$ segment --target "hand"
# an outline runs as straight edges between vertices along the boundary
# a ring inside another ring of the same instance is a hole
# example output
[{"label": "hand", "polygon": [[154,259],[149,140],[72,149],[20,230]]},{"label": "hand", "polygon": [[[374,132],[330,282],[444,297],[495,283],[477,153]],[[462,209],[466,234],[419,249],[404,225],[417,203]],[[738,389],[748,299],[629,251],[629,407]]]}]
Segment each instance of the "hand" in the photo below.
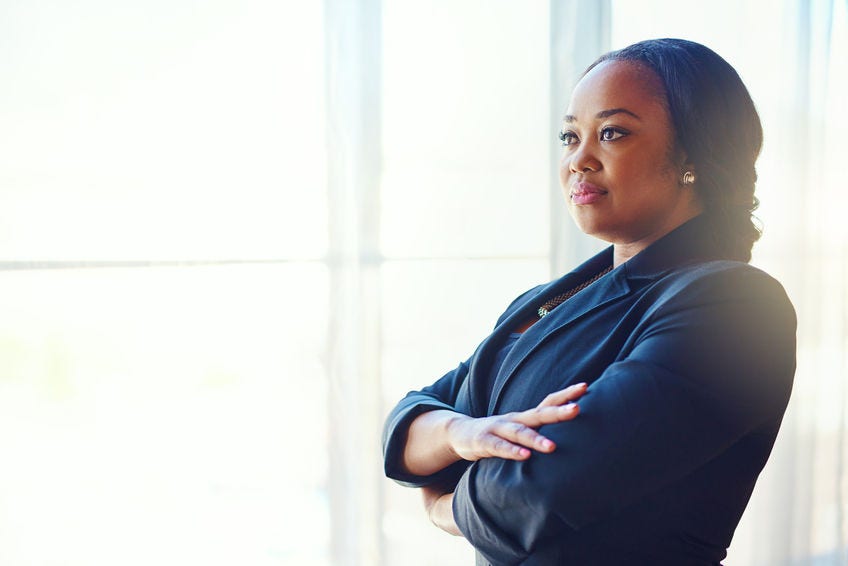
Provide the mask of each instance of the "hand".
[{"label": "hand", "polygon": [[449,492],[445,493],[443,489],[431,486],[421,488],[425,507],[429,518],[433,524],[448,533],[455,536],[463,536],[457,526],[453,516],[452,504],[453,500],[453,493]]},{"label": "hand", "polygon": [[450,422],[447,427],[450,449],[461,459],[473,461],[489,457],[497,457],[514,460],[526,460],[531,454],[531,450],[548,453],[555,449],[554,443],[540,434],[535,429],[543,425],[570,420],[578,416],[579,408],[573,401],[582,396],[587,390],[586,383],[580,383],[550,394],[535,409],[482,418],[474,418],[458,414]]}]

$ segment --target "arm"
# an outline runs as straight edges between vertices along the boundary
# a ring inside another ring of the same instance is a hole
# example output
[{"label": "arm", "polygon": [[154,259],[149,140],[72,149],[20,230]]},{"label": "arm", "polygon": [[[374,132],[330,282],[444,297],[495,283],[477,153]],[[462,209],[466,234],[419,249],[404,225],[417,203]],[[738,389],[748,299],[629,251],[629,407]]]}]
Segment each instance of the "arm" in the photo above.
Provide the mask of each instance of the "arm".
[{"label": "arm", "polygon": [[[573,419],[579,412],[579,407],[571,402],[585,393],[587,388],[586,383],[580,383],[548,395],[537,408],[519,413],[476,419],[460,416],[461,420],[457,421],[457,414],[447,411],[444,417],[438,415],[441,411],[426,413],[417,418],[410,430],[411,439],[416,422],[426,431],[428,416],[432,416],[434,424],[443,417],[453,423],[448,425],[443,442],[450,447],[451,459],[461,457],[454,450],[459,447],[460,452],[469,451],[463,458],[467,460],[478,460],[485,457],[498,457],[515,460],[525,460],[530,457],[530,450],[521,446],[530,446],[541,452],[550,453],[555,447],[552,442],[537,433],[531,427]],[[452,509],[453,497],[453,486],[437,486],[421,487],[425,509],[431,521],[438,527],[455,536],[462,536],[455,522]],[[518,437],[511,442],[498,435],[498,423],[502,423],[508,434],[510,425],[519,431]],[[427,466],[427,459],[422,459],[420,466]],[[423,468],[419,473],[428,473],[429,468]],[[407,449],[409,453],[412,442],[407,442]],[[423,446],[412,449],[426,450]],[[521,438],[523,432],[529,438]],[[424,436],[424,446],[428,437]],[[441,464],[429,464],[435,467]]]},{"label": "arm", "polygon": [[656,311],[646,325],[637,329],[634,345],[625,358],[609,366],[581,400],[581,419],[544,426],[539,432],[557,443],[558,450],[520,462],[495,459],[481,460],[468,468],[455,489],[453,504],[455,523],[470,542],[485,555],[519,562],[528,556],[542,539],[564,529],[576,530],[602,519],[698,469],[750,432],[781,417],[787,402],[794,370],[794,313],[780,285],[762,272],[747,268],[717,272],[692,282]]},{"label": "arm", "polygon": [[[445,440],[449,422],[464,416],[456,409],[457,401],[463,388],[469,386],[466,382],[474,354],[471,358],[443,376],[433,384],[408,394],[397,404],[387,417],[383,432],[384,471],[387,476],[406,486],[419,487],[441,483],[455,484],[467,464],[456,451],[447,446]],[[539,292],[542,287],[538,286],[517,297],[499,318],[495,327],[501,324],[528,298]],[[436,415],[426,415],[432,412],[440,413]],[[407,443],[412,443],[408,451]],[[414,421],[417,425],[412,429]]]},{"label": "arm", "polygon": [[435,411],[455,412],[456,399],[468,372],[469,361],[461,364],[454,370],[446,374],[433,384],[420,390],[408,393],[394,408],[387,417],[383,432],[384,471],[386,476],[408,487],[422,487],[428,485],[447,483],[454,484],[466,465],[459,461],[451,466],[439,468],[428,473],[415,473],[406,468],[404,455],[409,436],[408,432],[412,422],[422,415]]},{"label": "arm", "polygon": [[549,396],[536,408],[524,411],[482,418],[474,418],[448,410],[436,410],[419,415],[410,425],[403,455],[403,465],[408,472],[419,475],[433,474],[460,460],[473,461],[493,457],[515,460],[525,460],[531,456],[531,450],[547,453],[554,450],[555,444],[534,429],[544,425],[570,420],[577,416],[580,408],[573,402],[586,392],[586,383],[579,383]]},{"label": "arm", "polygon": [[425,487],[421,488],[424,502],[425,509],[432,523],[436,526],[449,534],[456,536],[463,536],[457,525],[454,519],[452,507],[453,499],[453,492],[443,493],[439,490],[433,488]]}]

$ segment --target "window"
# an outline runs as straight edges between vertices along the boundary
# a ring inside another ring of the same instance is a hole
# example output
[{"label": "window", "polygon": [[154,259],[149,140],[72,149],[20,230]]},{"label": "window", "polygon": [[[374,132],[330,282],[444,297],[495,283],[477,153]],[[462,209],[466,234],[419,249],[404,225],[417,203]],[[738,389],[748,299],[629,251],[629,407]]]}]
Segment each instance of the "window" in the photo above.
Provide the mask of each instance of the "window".
[{"label": "window", "polygon": [[[0,561],[4,564],[327,564],[330,537],[325,356],[329,289],[324,123],[323,16],[320,3],[245,1],[200,4],[178,1],[125,4],[89,0],[72,4],[7,2],[0,28],[0,124],[0,294],[0,446],[5,459],[0,478]],[[310,435],[293,434],[308,422]]]}]

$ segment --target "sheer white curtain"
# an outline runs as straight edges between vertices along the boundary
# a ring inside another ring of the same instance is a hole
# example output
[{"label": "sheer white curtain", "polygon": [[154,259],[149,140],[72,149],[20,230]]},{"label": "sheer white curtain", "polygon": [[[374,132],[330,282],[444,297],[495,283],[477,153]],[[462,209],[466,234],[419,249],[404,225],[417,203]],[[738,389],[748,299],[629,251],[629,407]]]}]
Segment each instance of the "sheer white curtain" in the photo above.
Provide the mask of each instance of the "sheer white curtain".
[{"label": "sheer white curtain", "polygon": [[775,187],[777,194],[770,198],[786,204],[764,205],[763,222],[773,213],[774,231],[783,235],[764,239],[758,260],[786,283],[798,312],[798,367],[793,397],[772,462],[740,531],[740,552],[743,540],[749,547],[747,564],[848,564],[848,495],[847,446],[848,438],[848,268],[848,226],[843,215],[848,203],[845,192],[848,110],[848,4],[840,0],[828,1],[787,3],[781,43],[775,44],[776,54],[786,62],[778,79],[790,88],[778,88],[771,94],[780,106],[765,127],[770,140],[761,185]]}]

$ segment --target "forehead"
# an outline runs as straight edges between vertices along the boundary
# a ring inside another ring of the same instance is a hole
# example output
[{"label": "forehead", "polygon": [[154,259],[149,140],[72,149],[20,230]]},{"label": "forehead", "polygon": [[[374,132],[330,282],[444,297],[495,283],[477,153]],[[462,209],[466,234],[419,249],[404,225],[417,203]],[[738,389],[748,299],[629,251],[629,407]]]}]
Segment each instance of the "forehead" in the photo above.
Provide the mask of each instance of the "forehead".
[{"label": "forehead", "polygon": [[665,114],[665,98],[662,83],[653,71],[642,64],[624,61],[604,61],[593,68],[579,81],[572,94],[567,114],[574,115],[579,119],[581,114],[593,114],[600,110],[615,108],[625,108],[638,115],[652,115],[658,112]]}]

